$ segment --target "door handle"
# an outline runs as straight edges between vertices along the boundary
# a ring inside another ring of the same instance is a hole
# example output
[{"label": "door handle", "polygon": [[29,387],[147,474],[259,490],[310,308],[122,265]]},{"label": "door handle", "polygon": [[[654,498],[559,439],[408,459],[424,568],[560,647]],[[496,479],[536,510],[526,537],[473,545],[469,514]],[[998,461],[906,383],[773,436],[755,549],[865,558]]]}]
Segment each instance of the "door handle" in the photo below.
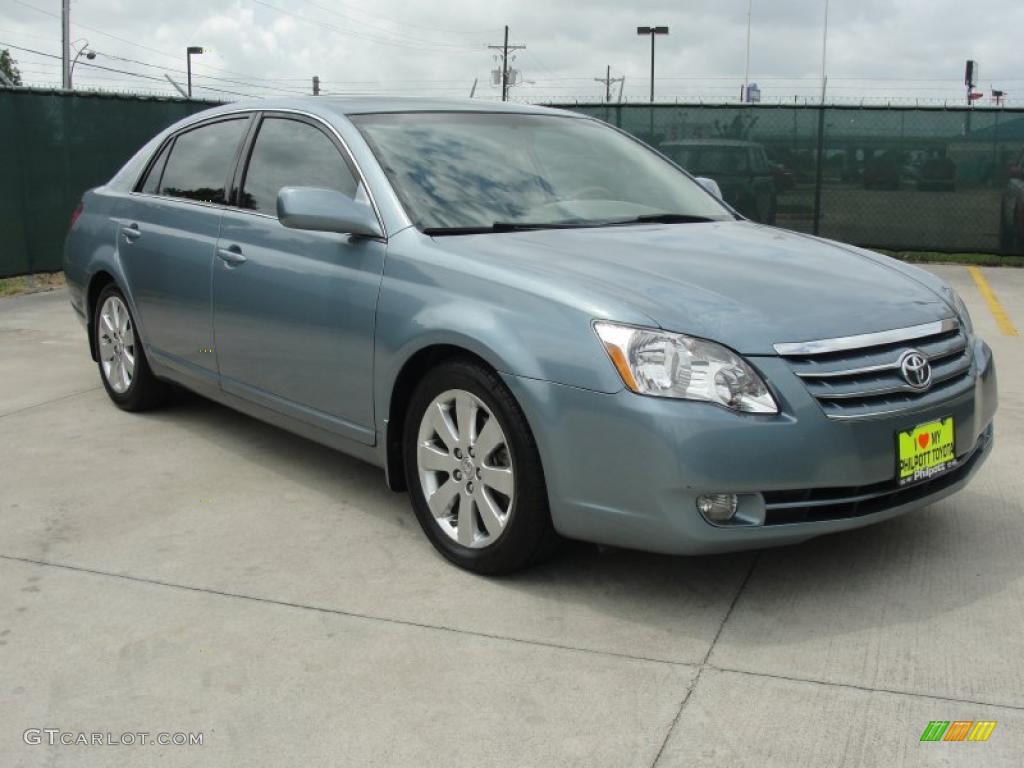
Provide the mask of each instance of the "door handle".
[{"label": "door handle", "polygon": [[133,222],[122,229],[123,235],[127,241],[132,242],[138,239],[142,234],[137,223]]},{"label": "door handle", "polygon": [[235,244],[226,248],[217,248],[217,256],[226,264],[231,267],[240,265],[246,262],[246,258],[241,252],[241,248]]}]

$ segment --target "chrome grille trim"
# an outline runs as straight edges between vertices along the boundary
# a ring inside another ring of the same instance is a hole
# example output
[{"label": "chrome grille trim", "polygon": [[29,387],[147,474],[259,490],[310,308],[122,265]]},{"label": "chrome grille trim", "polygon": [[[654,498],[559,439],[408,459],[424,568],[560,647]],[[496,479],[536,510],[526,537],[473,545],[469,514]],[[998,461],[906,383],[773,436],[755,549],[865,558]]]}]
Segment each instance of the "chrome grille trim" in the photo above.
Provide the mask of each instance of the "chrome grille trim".
[{"label": "chrome grille trim", "polygon": [[825,354],[910,341],[916,339],[940,334],[959,328],[959,322],[954,318],[948,318],[944,320],[908,327],[879,332],[811,341],[779,343],[772,345],[780,356],[807,356]]},{"label": "chrome grille trim", "polygon": [[[821,372],[797,372],[797,376],[804,379],[822,379],[848,377],[900,369],[897,362],[849,369]],[[938,362],[950,357],[962,355],[967,346],[966,339],[961,339],[961,343],[952,349],[933,354],[923,354],[930,363]]]},{"label": "chrome grille trim", "polygon": [[[775,345],[777,349],[817,349],[813,354],[806,351],[781,356],[818,404],[829,419],[840,420],[875,418],[927,408],[961,394],[971,387],[972,357],[967,336],[957,320],[951,319],[885,332],[788,345]],[[899,365],[900,357],[910,350],[920,352],[932,366],[932,381],[926,389],[915,388],[903,379]]]}]

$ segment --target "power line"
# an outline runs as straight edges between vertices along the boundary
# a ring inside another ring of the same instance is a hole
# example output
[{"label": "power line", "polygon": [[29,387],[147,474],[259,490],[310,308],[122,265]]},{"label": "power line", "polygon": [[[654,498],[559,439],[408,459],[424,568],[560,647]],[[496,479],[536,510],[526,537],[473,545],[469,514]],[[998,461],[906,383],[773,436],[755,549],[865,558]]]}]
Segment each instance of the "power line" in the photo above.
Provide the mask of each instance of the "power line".
[{"label": "power line", "polygon": [[[156,77],[126,70],[108,67],[87,62],[79,61],[78,66],[118,73],[142,79],[164,83],[163,78]],[[0,45],[17,50],[53,59],[62,59],[62,57],[0,41]],[[261,96],[202,85],[197,86],[209,91],[253,98],[262,98]]]}]

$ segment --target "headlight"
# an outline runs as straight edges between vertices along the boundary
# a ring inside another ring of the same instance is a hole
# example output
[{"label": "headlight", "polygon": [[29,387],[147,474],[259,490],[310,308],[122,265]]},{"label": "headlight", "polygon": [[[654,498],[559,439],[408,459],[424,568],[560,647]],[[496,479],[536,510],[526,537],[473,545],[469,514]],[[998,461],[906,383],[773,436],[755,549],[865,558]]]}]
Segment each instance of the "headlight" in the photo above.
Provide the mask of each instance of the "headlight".
[{"label": "headlight", "polygon": [[594,327],[625,384],[633,392],[653,396],[710,402],[735,410],[754,413],[778,413],[778,408],[764,381],[742,358],[721,345],[676,333],[596,321]]},{"label": "headlight", "polygon": [[973,334],[973,323],[968,310],[965,304],[959,294],[951,287],[948,291],[953,308],[967,336],[972,338]]}]

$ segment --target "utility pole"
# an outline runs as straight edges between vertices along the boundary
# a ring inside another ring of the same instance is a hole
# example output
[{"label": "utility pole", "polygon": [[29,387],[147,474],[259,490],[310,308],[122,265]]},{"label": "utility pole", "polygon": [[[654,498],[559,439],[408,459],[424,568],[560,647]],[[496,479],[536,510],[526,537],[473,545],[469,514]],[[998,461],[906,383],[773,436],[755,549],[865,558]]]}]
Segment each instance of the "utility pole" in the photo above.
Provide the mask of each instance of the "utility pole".
[{"label": "utility pole", "polygon": [[[610,103],[611,99],[611,85],[617,82],[621,83],[624,79],[624,77],[612,78],[610,72],[610,65],[608,65],[606,69],[606,76],[603,78],[594,78],[595,82],[605,83],[606,95],[605,99],[606,103]],[[620,101],[621,99],[621,87],[620,89]]]},{"label": "utility pole", "polygon": [[508,57],[509,51],[522,50],[526,48],[526,45],[509,45],[509,27],[505,24],[504,31],[504,40],[503,45],[492,45],[486,46],[490,49],[501,50],[501,76],[502,102],[507,101],[509,84],[509,78]]},{"label": "utility pole", "polygon": [[320,96],[320,80],[319,76],[312,76],[312,95],[316,96]]},{"label": "utility pole", "polygon": [[655,61],[655,37],[658,35],[669,35],[669,27],[665,26],[639,26],[636,33],[641,36],[649,35],[651,39],[650,97],[650,101],[653,105],[654,99]]},{"label": "utility pole", "polygon": [[62,88],[67,90],[71,88],[71,61],[70,52],[71,48],[70,33],[70,0],[62,0]]}]

